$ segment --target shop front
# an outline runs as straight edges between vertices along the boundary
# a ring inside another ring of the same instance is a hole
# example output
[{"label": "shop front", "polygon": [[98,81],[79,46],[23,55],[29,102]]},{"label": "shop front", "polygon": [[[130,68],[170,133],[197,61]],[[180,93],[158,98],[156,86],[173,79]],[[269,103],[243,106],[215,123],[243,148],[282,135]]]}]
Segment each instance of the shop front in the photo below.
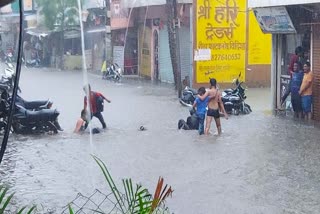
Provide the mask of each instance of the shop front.
[{"label": "shop front", "polygon": [[[290,101],[286,101],[285,106],[281,106],[281,99],[288,86],[290,79],[290,70],[292,70],[292,63],[298,50],[297,47],[303,50],[302,61],[311,63],[311,69],[314,75],[313,84],[313,119],[320,121],[320,66],[319,58],[320,56],[320,18],[317,11],[320,9],[320,3],[315,4],[300,4],[297,1],[295,5],[287,5],[271,7],[275,5],[258,5],[252,4],[257,19],[263,32],[272,34],[272,76],[271,80],[272,98],[272,105],[273,109],[279,109],[285,107],[290,110]],[[307,3],[306,0],[302,3]],[[255,7],[257,6],[264,6],[262,7]]]}]

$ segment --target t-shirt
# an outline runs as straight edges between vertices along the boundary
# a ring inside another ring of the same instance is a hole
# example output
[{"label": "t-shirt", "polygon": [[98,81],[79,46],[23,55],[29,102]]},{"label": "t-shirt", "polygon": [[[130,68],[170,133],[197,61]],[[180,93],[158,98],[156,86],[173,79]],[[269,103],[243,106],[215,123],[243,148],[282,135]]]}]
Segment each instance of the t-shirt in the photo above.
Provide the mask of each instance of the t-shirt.
[{"label": "t-shirt", "polygon": [[206,110],[209,100],[209,96],[205,98],[206,99],[202,101],[198,96],[195,101],[195,102],[197,106],[197,115],[204,115],[206,114]]},{"label": "t-shirt", "polygon": [[304,89],[301,95],[301,96],[305,96],[312,95],[312,84],[307,87],[308,83],[313,82],[313,75],[312,71],[309,72],[304,74],[303,80],[302,82],[301,89]]},{"label": "t-shirt", "polygon": [[[97,109],[97,96],[102,96],[100,97],[105,98],[102,94],[98,92],[93,92],[92,90],[90,98],[90,105],[91,111],[93,114],[98,112]],[[85,95],[84,100],[84,105],[86,109],[87,103],[87,98]]]},{"label": "t-shirt", "polygon": [[302,71],[300,72],[294,72],[292,76],[291,85],[291,86],[290,90],[292,94],[298,94],[301,86],[304,74]]}]

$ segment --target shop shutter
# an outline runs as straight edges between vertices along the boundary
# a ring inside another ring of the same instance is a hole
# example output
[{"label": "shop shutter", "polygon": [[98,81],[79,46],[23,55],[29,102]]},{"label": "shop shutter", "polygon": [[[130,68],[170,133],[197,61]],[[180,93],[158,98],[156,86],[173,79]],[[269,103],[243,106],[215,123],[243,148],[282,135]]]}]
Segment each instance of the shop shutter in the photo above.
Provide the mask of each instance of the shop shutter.
[{"label": "shop shutter", "polygon": [[313,86],[313,109],[314,119],[318,121],[320,121],[320,65],[319,61],[320,57],[320,26],[318,25],[314,25],[313,34],[313,60],[312,58],[313,66],[314,79]]},{"label": "shop shutter", "polygon": [[161,82],[174,83],[173,71],[170,54],[169,43],[169,39],[168,35],[167,26],[164,26],[164,28],[160,30],[159,35],[159,78]]},{"label": "shop shutter", "polygon": [[191,40],[190,36],[191,36],[189,27],[182,26],[179,31],[180,47],[180,52],[181,72],[181,76],[182,82],[188,75],[189,79],[190,81],[191,79],[190,75],[191,71],[191,46],[192,48]]}]

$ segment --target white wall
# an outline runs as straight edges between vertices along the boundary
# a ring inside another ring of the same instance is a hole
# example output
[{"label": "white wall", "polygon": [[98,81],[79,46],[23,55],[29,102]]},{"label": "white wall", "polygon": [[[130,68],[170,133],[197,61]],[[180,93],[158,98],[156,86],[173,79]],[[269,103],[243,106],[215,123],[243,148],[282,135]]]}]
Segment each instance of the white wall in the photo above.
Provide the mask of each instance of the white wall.
[{"label": "white wall", "polygon": [[291,5],[303,4],[316,3],[320,3],[320,0],[280,0],[282,1],[276,0],[248,0],[248,7],[267,7],[274,6]]}]

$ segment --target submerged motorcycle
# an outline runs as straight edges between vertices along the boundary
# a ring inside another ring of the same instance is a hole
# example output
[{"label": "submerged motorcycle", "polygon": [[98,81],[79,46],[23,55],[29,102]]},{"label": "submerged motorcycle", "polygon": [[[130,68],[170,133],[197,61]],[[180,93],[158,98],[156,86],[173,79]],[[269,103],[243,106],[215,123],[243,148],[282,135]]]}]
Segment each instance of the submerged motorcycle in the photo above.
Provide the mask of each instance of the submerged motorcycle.
[{"label": "submerged motorcycle", "polygon": [[[246,98],[245,91],[246,90],[243,86],[243,82],[240,82],[241,72],[238,77],[238,78],[233,80],[233,84],[237,87],[233,88],[227,89],[222,92],[222,100],[225,109],[228,114],[232,114],[236,115],[243,114],[248,114],[252,112],[251,107],[247,104],[245,102]],[[182,91],[182,96],[179,101],[182,105],[189,107],[193,107],[192,106],[198,94],[196,90],[189,87],[187,87]]]},{"label": "submerged motorcycle", "polygon": [[12,125],[13,132],[17,133],[18,134],[23,134],[46,133],[52,133],[57,134],[58,132],[58,128],[55,124],[57,120],[60,113],[56,110],[52,109],[44,109],[37,111],[35,111],[29,110],[18,104],[16,104],[15,107],[15,111],[13,116]]},{"label": "submerged motorcycle", "polygon": [[[28,134],[47,133],[51,133],[55,134],[58,133],[58,130],[62,130],[58,122],[58,117],[60,113],[55,109],[50,109],[52,105],[52,101],[34,101],[30,102],[26,101],[19,96],[17,96],[12,122],[12,131],[17,134]],[[7,122],[6,123],[9,112],[9,108],[11,100],[12,99],[7,92],[8,91],[3,91],[1,95],[0,108],[0,126],[6,126]]]},{"label": "submerged motorcycle", "polygon": [[121,67],[116,63],[111,64],[108,68],[107,66],[106,72],[103,73],[103,77],[102,77],[103,79],[112,80],[116,82],[119,82],[121,80],[122,74],[123,73]]}]

